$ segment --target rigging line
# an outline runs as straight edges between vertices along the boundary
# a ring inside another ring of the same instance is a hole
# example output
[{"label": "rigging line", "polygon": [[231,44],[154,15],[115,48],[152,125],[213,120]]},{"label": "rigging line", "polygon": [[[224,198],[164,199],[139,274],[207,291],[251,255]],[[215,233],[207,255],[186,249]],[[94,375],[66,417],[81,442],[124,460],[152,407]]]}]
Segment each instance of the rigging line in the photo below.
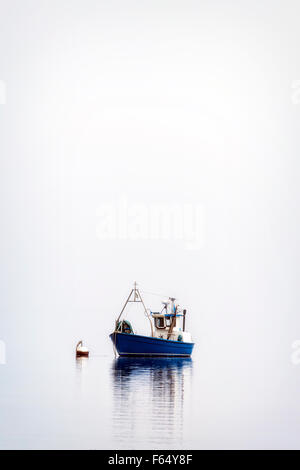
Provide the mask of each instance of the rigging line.
[{"label": "rigging line", "polygon": [[146,291],[141,290],[139,291],[145,294],[154,295],[156,296],[170,298],[168,297],[170,296],[161,294],[150,292],[148,292]]}]

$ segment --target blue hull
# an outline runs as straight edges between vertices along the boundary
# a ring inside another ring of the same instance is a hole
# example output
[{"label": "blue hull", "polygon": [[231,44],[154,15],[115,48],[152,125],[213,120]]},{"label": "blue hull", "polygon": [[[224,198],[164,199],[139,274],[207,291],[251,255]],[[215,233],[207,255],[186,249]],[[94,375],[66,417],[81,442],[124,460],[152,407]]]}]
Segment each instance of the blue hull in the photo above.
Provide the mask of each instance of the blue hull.
[{"label": "blue hull", "polygon": [[120,356],[158,356],[187,357],[191,355],[195,343],[187,343],[176,341],[132,334],[121,333],[117,333],[112,333],[110,337],[115,346],[117,351]]}]

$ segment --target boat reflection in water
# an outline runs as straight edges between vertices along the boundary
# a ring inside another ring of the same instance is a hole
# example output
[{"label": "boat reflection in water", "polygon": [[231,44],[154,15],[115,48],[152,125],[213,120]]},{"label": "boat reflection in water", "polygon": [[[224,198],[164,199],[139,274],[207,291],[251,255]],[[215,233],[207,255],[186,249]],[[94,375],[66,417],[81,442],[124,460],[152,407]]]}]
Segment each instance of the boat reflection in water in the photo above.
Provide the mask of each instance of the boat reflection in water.
[{"label": "boat reflection in water", "polygon": [[192,374],[192,360],[188,358],[136,358],[120,357],[113,362],[112,370],[113,386],[113,437],[119,444],[119,448],[179,448],[183,443],[183,433],[185,400],[187,400],[190,389]]}]

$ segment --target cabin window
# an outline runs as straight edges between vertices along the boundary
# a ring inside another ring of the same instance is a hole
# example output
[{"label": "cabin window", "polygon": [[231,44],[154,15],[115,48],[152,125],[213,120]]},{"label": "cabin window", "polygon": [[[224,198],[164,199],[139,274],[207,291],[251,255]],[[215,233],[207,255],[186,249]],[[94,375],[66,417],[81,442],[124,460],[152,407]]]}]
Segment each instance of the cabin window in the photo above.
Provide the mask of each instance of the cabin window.
[{"label": "cabin window", "polygon": [[169,327],[171,326],[172,322],[173,320],[174,322],[174,328],[176,325],[176,317],[174,321],[174,317],[167,317],[166,320],[166,326]]},{"label": "cabin window", "polygon": [[161,317],[157,317],[159,318],[155,318],[155,324],[156,328],[160,329],[164,329],[165,327],[165,318]]}]

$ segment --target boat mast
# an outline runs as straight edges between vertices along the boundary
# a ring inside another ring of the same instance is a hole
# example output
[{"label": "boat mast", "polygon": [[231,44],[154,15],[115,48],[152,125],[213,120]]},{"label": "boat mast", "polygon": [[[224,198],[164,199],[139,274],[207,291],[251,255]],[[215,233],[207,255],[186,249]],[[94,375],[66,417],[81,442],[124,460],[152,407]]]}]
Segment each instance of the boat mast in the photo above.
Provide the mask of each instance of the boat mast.
[{"label": "boat mast", "polygon": [[176,325],[177,305],[176,307],[174,303],[176,299],[174,298],[170,298],[170,299],[172,303],[171,312],[173,311],[173,315],[171,323],[168,331],[168,335],[167,339],[169,339],[170,338],[174,328]]},{"label": "boat mast", "polygon": [[122,309],[116,321],[116,332],[117,330],[119,321],[126,306],[129,301],[130,298],[132,294],[134,289],[132,289]]},{"label": "boat mast", "polygon": [[184,309],[183,312],[183,331],[185,331],[185,327],[186,317],[186,309]]},{"label": "boat mast", "polygon": [[[146,316],[149,320],[151,328],[151,336],[153,337],[154,335],[152,322],[140,293],[139,289],[137,288],[137,284],[138,283],[134,282],[134,287],[131,291],[119,315],[116,321],[116,325],[115,330],[117,331],[119,321],[128,303],[131,302],[142,303]],[[133,298],[133,300],[130,299]]]}]

